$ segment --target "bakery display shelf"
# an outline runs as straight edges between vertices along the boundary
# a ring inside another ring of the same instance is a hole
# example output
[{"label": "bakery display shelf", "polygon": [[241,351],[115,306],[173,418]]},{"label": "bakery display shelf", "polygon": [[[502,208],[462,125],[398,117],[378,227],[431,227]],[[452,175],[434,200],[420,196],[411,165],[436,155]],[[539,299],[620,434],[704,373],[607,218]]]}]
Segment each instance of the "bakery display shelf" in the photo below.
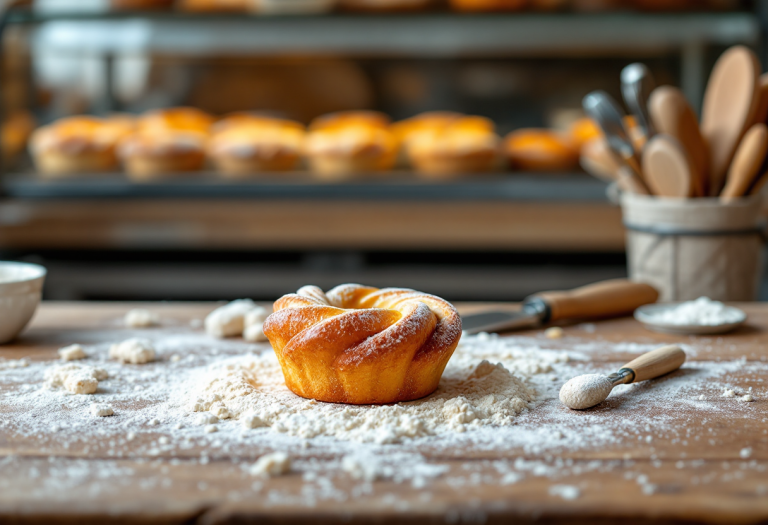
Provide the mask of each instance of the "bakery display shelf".
[{"label": "bakery display shelf", "polygon": [[53,24],[41,25],[36,36],[54,44],[62,51],[98,53],[139,50],[205,56],[227,53],[268,54],[277,52],[330,53],[431,57],[537,55],[561,55],[586,54],[612,56],[630,53],[662,54],[674,50],[698,49],[705,44],[730,45],[739,43],[756,44],[760,41],[760,20],[751,12],[647,13],[622,12],[604,13],[507,13],[485,14],[430,13],[378,15],[339,14],[306,16],[260,16],[244,14],[188,14],[172,12],[110,12],[98,14],[78,13],[41,14],[22,9],[10,9],[6,15],[5,23],[24,24],[63,21],[69,22],[66,28]]},{"label": "bakery display shelf", "polygon": [[106,174],[66,180],[44,180],[28,174],[7,175],[3,182],[3,192],[7,197],[28,199],[151,198],[273,199],[360,200],[404,200],[415,201],[468,200],[582,202],[605,201],[606,184],[582,173],[564,174],[515,173],[491,175],[468,175],[452,181],[424,181],[406,173],[329,183],[319,182],[304,173],[267,175],[246,181],[227,181],[210,174],[186,175],[155,182],[139,183],[131,181],[121,174]]}]

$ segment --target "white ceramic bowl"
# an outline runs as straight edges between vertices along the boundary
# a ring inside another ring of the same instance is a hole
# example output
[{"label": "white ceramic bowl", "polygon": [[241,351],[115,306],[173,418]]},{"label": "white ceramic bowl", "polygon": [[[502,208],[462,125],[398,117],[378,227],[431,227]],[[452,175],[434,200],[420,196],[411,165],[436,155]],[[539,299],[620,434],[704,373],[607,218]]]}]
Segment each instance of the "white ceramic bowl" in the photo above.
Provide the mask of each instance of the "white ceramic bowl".
[{"label": "white ceramic bowl", "polygon": [[34,264],[10,262],[0,262],[0,345],[15,338],[26,326],[32,317],[41,299],[44,280],[47,272],[44,267]]}]

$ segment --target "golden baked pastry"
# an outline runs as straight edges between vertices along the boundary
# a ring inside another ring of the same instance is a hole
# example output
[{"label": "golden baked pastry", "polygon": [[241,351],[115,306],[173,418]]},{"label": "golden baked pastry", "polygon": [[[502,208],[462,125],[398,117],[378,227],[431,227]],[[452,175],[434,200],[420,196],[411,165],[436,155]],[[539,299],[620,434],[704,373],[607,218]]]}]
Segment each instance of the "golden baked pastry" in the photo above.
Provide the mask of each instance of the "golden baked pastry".
[{"label": "golden baked pastry", "polygon": [[559,171],[563,172],[572,171],[577,168],[579,159],[579,149],[568,136],[549,129],[536,129],[530,128],[517,130],[506,136],[504,143],[504,151],[512,169],[527,171]]},{"label": "golden baked pastry", "polygon": [[74,116],[61,119],[49,125],[41,127],[34,131],[29,140],[30,151],[38,173],[45,177],[52,178],[74,174],[110,171],[117,169],[118,163],[116,152],[119,143],[131,133],[132,127],[131,123],[122,119],[103,119],[87,116]]},{"label": "golden baked pastry", "polygon": [[420,126],[405,134],[404,143],[407,158],[419,173],[429,178],[443,178],[466,174],[491,171],[496,167],[500,137],[494,132],[494,125],[488,118],[473,116],[461,116],[454,118],[445,115],[430,119],[431,124],[425,119]]},{"label": "golden baked pastry", "polygon": [[173,4],[175,0],[111,0],[111,7],[115,10],[149,10],[170,8]]},{"label": "golden baked pastry", "polygon": [[602,131],[597,123],[590,118],[586,117],[582,117],[572,122],[568,129],[568,133],[574,143],[579,149],[589,142],[595,139],[603,136]]},{"label": "golden baked pastry", "polygon": [[352,11],[375,12],[405,12],[420,11],[429,8],[433,0],[340,0],[340,6],[344,9]]},{"label": "golden baked pastry", "polygon": [[340,285],[326,293],[316,286],[305,286],[296,293],[283,296],[274,304],[274,311],[264,323],[264,332],[272,344],[281,366],[288,388],[299,396],[326,402],[357,404],[382,404],[413,400],[429,395],[436,389],[443,372],[461,337],[461,320],[453,305],[437,297],[408,289],[380,289],[353,284]]},{"label": "golden baked pastry", "polygon": [[327,114],[319,117],[315,119],[310,123],[309,130],[314,131],[325,129],[334,129],[352,126],[363,126],[384,129],[389,129],[391,122],[388,116],[380,112],[362,110],[360,111],[346,111]]},{"label": "golden baked pastry", "polygon": [[529,6],[529,0],[450,0],[450,5],[452,9],[460,11],[515,11],[524,9]]},{"label": "golden baked pastry", "polygon": [[2,124],[1,141],[2,139],[2,156],[3,162],[7,165],[11,165],[25,148],[31,135],[35,128],[35,120],[29,111],[19,110],[10,113]]},{"label": "golden baked pastry", "polygon": [[389,129],[389,120],[385,115],[375,112],[344,112],[317,118],[310,126],[310,131],[306,138],[305,152],[310,168],[318,177],[328,180],[336,180],[346,178],[352,175],[391,170],[396,162],[397,154],[397,140]]},{"label": "golden baked pastry", "polygon": [[197,171],[204,167],[206,159],[206,147],[210,129],[214,121],[213,117],[195,108],[178,107],[148,112],[137,120],[136,131],[121,144],[119,154],[129,176],[136,180],[147,180],[170,174]]},{"label": "golden baked pastry", "polygon": [[166,132],[178,131],[189,132],[195,132],[205,134],[209,133],[215,119],[207,113],[198,109],[189,107],[174,107],[147,112],[138,119],[137,124],[137,130],[141,133]]},{"label": "golden baked pastry", "polygon": [[208,144],[208,153],[219,172],[228,177],[239,178],[261,172],[286,171],[296,169],[300,161],[305,138],[304,126],[292,121],[255,116],[241,113],[232,115],[218,122],[214,127],[214,131]]},{"label": "golden baked pastry", "polygon": [[408,143],[409,138],[422,131],[426,130],[443,128],[448,126],[465,115],[449,111],[431,111],[422,113],[407,119],[392,124],[391,129],[399,141],[404,144]]},{"label": "golden baked pastry", "polygon": [[177,0],[176,4],[176,8],[183,11],[198,12],[246,12],[250,10],[251,0]]}]

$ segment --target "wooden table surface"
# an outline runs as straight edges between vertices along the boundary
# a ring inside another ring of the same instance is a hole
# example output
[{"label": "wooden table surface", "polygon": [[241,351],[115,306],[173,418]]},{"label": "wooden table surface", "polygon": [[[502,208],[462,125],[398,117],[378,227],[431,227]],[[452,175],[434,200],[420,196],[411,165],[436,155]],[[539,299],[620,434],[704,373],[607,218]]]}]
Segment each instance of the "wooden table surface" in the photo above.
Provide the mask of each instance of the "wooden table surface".
[{"label": "wooden table surface", "polygon": [[[254,484],[254,479],[242,473],[241,462],[252,462],[268,450],[258,447],[211,448],[202,462],[199,449],[147,453],[142,440],[158,439],[157,433],[140,433],[136,440],[107,449],[100,446],[98,429],[86,439],[90,446],[59,447],[54,430],[33,435],[16,433],[10,401],[20,386],[6,379],[0,366],[0,523],[100,523],[109,518],[126,523],[287,523],[312,519],[316,522],[486,523],[768,523],[768,305],[744,304],[749,324],[730,335],[719,337],[680,337],[650,333],[630,318],[566,326],[564,339],[546,340],[540,329],[510,335],[535,340],[548,348],[585,353],[586,358],[561,365],[573,368],[573,375],[595,368],[617,368],[637,355],[637,346],[680,342],[689,350],[689,365],[733,366],[707,390],[707,410],[696,409],[696,402],[664,403],[654,406],[623,405],[621,395],[588,412],[569,412],[550,399],[549,409],[537,408],[522,416],[521,425],[557,428],[555,417],[567,427],[571,421],[608,432],[646,417],[648,426],[593,447],[541,449],[534,447],[425,448],[419,453],[446,472],[423,485],[383,479],[360,491],[361,481],[340,474],[333,477],[332,496],[303,504],[311,479],[302,474],[301,464],[339,461],[339,457],[306,451],[294,472]],[[56,360],[56,349],[76,340],[94,344],[116,340],[120,317],[135,304],[50,303],[43,304],[23,338],[0,349],[0,359]],[[190,333],[189,319],[201,319],[213,305],[158,303],[149,307],[175,323],[171,330]],[[750,389],[755,401],[746,403],[718,394],[722,385],[735,385],[744,392]],[[512,465],[523,473],[521,481],[502,484],[498,476]],[[685,369],[664,380],[668,389],[685,377]],[[577,487],[579,493],[563,498],[558,486]],[[480,306],[459,305],[464,313]]]}]

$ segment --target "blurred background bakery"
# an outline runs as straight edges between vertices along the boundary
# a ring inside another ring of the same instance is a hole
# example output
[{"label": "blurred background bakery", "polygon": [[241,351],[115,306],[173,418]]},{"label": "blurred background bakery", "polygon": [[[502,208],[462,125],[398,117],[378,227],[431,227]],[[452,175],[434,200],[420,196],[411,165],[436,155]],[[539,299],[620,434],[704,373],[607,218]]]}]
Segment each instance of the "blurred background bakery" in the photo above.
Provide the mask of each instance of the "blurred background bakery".
[{"label": "blurred background bakery", "polygon": [[0,216],[0,258],[40,261],[50,268],[47,296],[58,299],[270,299],[309,281],[325,288],[346,281],[414,287],[456,300],[515,300],[542,288],[565,288],[625,274],[624,234],[618,209],[606,201],[606,185],[584,174],[578,158],[599,158],[598,130],[579,110],[583,94],[598,88],[619,96],[618,71],[632,60],[648,63],[658,84],[678,84],[698,108],[709,66],[725,47],[741,42],[758,50],[765,64],[764,34],[768,11],[762,2],[732,0],[39,0],[5,3],[3,8],[2,161]]}]

